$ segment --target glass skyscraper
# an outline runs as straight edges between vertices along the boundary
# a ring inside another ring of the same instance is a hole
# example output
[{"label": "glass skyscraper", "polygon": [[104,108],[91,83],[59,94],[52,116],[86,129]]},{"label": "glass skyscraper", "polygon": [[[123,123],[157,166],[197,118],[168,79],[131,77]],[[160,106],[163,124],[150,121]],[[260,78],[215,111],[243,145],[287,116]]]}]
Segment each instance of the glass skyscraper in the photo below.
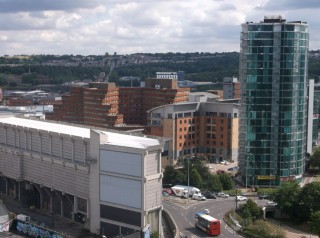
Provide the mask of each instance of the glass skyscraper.
[{"label": "glass skyscraper", "polygon": [[279,16],[271,16],[258,23],[248,22],[242,24],[240,58],[240,112],[239,165],[243,180],[248,187],[253,185],[266,186],[278,186],[282,181],[295,180],[301,180],[305,168],[306,144],[307,102],[307,78],[309,38],[307,22],[296,21],[288,22]]}]

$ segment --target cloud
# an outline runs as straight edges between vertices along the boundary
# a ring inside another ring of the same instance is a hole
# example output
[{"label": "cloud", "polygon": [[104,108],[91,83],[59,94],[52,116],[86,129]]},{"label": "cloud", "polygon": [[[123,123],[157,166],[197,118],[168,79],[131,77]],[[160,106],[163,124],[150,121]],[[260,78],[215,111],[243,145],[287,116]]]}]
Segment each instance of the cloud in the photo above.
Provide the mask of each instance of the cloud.
[{"label": "cloud", "polygon": [[26,0],[0,0],[0,13],[9,13],[26,12],[49,11],[68,11],[76,9],[85,8],[93,8],[102,2],[98,0]]},{"label": "cloud", "polygon": [[139,52],[155,53],[160,52],[190,52],[199,51],[208,52],[239,51],[240,41],[241,24],[247,21],[260,22],[265,15],[281,15],[289,21],[299,20],[308,22],[310,33],[310,49],[320,49],[320,33],[318,32],[320,21],[318,5],[316,1],[307,0],[303,2],[305,8],[299,8],[299,2],[295,0],[278,0],[275,5],[273,0],[235,0],[231,2],[227,0],[203,0],[199,1],[189,0],[56,0],[0,0],[0,28],[1,42],[0,55],[7,54],[81,54],[85,55],[110,53],[129,54]]},{"label": "cloud", "polygon": [[273,0],[269,0],[264,6],[260,7],[263,10],[272,10],[276,9],[281,10],[288,10],[297,9],[295,10],[302,9],[316,9],[320,8],[320,1],[318,0],[302,0],[304,1],[298,0],[279,0],[275,1]]}]

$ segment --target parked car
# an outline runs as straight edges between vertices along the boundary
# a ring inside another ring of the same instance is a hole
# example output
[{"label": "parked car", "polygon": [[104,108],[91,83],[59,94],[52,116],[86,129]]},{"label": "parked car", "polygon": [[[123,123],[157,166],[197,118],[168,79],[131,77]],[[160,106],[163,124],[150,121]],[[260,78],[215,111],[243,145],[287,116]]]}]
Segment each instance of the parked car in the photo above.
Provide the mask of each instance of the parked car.
[{"label": "parked car", "polygon": [[268,201],[267,204],[267,206],[276,206],[278,204],[273,201]]},{"label": "parked car", "polygon": [[169,196],[169,195],[166,191],[162,191],[162,195],[165,197]]},{"label": "parked car", "polygon": [[247,198],[243,196],[236,196],[236,201],[247,201]]},{"label": "parked car", "polygon": [[259,197],[259,199],[266,199],[270,197],[266,194],[260,194]]},{"label": "parked car", "polygon": [[204,213],[207,214],[211,213],[210,212],[209,209],[204,209]]},{"label": "parked car", "polygon": [[206,199],[206,197],[200,194],[193,194],[192,197],[192,199],[201,201],[205,201]]},{"label": "parked car", "polygon": [[231,167],[226,170],[228,171],[235,171],[239,170],[239,167],[237,166],[233,167]]},{"label": "parked car", "polygon": [[219,194],[218,192],[218,197],[229,198],[229,194],[226,194],[222,192],[220,192]]},{"label": "parked car", "polygon": [[206,191],[202,193],[207,199],[216,199],[216,197],[215,193],[208,191]]},{"label": "parked car", "polygon": [[229,164],[231,163],[225,160],[223,160],[219,163],[222,164],[227,165],[231,165]]}]

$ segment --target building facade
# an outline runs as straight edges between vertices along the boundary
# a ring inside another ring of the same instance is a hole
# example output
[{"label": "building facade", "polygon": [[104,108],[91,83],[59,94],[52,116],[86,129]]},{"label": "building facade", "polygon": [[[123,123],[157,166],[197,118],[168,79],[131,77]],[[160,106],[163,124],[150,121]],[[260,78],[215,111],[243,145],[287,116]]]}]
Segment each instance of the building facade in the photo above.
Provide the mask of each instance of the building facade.
[{"label": "building facade", "polygon": [[237,79],[238,78],[230,77],[224,77],[223,80],[223,98],[226,99],[240,99],[240,85]]},{"label": "building facade", "polygon": [[306,131],[307,123],[307,81],[309,36],[307,23],[299,21],[288,22],[279,16],[271,16],[258,23],[249,22],[242,24],[240,58],[240,83],[241,87],[239,157],[240,171],[243,175],[243,180],[247,185],[278,186],[282,181],[295,180],[301,181],[305,168],[305,161],[307,137]]},{"label": "building facade", "polygon": [[125,125],[147,125],[147,111],[151,108],[166,104],[173,104],[188,101],[188,97],[190,90],[189,88],[179,88],[176,79],[157,79],[151,78],[145,80],[145,87],[116,87],[114,83],[92,83],[87,87],[73,87],[69,95],[62,96],[62,105],[54,105],[54,111],[46,114],[46,119],[51,120],[61,121],[105,128],[108,127],[117,127]]},{"label": "building facade", "polygon": [[320,112],[320,85],[315,85],[314,92],[314,100],[313,117],[313,133],[312,142],[313,146],[318,145],[319,143],[319,118]]},{"label": "building facade", "polygon": [[162,178],[160,157],[163,145],[159,140],[115,132],[97,130],[36,120],[1,116],[0,121],[0,191],[4,194],[20,201],[27,206],[33,206],[83,224],[84,227],[94,233],[111,237],[138,232],[150,225],[150,231],[160,232],[162,208],[161,195]]},{"label": "building facade", "polygon": [[164,137],[171,138],[170,144],[168,150],[168,159],[170,165],[175,165],[179,158],[187,157],[192,155],[196,155],[200,157],[205,157],[208,161],[216,163],[225,160],[236,162],[238,155],[238,105],[232,103],[210,102],[192,102],[172,105],[165,105],[149,110],[148,118],[149,132],[150,134]]}]

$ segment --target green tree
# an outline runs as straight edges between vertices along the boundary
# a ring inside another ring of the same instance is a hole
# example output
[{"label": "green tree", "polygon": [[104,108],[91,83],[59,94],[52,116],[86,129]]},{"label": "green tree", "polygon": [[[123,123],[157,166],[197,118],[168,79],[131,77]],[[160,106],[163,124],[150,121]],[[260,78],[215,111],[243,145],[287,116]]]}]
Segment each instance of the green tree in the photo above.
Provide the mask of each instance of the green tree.
[{"label": "green tree", "polygon": [[275,201],[282,212],[288,215],[293,219],[298,222],[300,216],[299,213],[300,212],[297,208],[299,207],[300,195],[301,189],[299,185],[296,181],[289,181],[291,182],[286,182],[282,183],[278,189],[274,191],[273,196]]},{"label": "green tree", "polygon": [[310,221],[311,228],[312,232],[316,233],[320,238],[320,211],[316,211],[311,214]]},{"label": "green tree", "polygon": [[230,175],[226,173],[223,173],[218,175],[223,188],[223,190],[231,190],[233,187],[233,181],[231,175]]},{"label": "green tree", "polygon": [[198,188],[202,188],[203,182],[202,178],[198,171],[195,167],[192,167],[191,173],[192,175],[190,179],[190,185],[194,186]]},{"label": "green tree", "polygon": [[320,147],[315,147],[315,149],[313,151],[312,155],[310,157],[310,166],[315,167],[320,167]]},{"label": "green tree", "polygon": [[223,190],[223,188],[218,175],[214,174],[210,174],[207,180],[207,184],[206,188],[210,190],[211,191],[218,192],[222,190]]},{"label": "green tree", "polygon": [[238,209],[239,211],[239,215],[240,213],[241,217],[247,220],[254,221],[262,218],[263,214],[262,208],[257,205],[252,199],[249,199],[245,204],[241,205],[242,206]]},{"label": "green tree", "polygon": [[181,173],[182,172],[173,168],[175,167],[171,166],[166,166],[165,169],[164,173],[163,182],[165,184],[170,184],[174,185],[183,183],[184,179],[184,175]]},{"label": "green tree", "polygon": [[306,184],[301,190],[300,195],[300,203],[299,201],[300,209],[300,219],[303,220],[308,219],[312,210],[315,211],[320,211],[320,206],[319,202],[320,194],[320,182],[314,182]]}]

